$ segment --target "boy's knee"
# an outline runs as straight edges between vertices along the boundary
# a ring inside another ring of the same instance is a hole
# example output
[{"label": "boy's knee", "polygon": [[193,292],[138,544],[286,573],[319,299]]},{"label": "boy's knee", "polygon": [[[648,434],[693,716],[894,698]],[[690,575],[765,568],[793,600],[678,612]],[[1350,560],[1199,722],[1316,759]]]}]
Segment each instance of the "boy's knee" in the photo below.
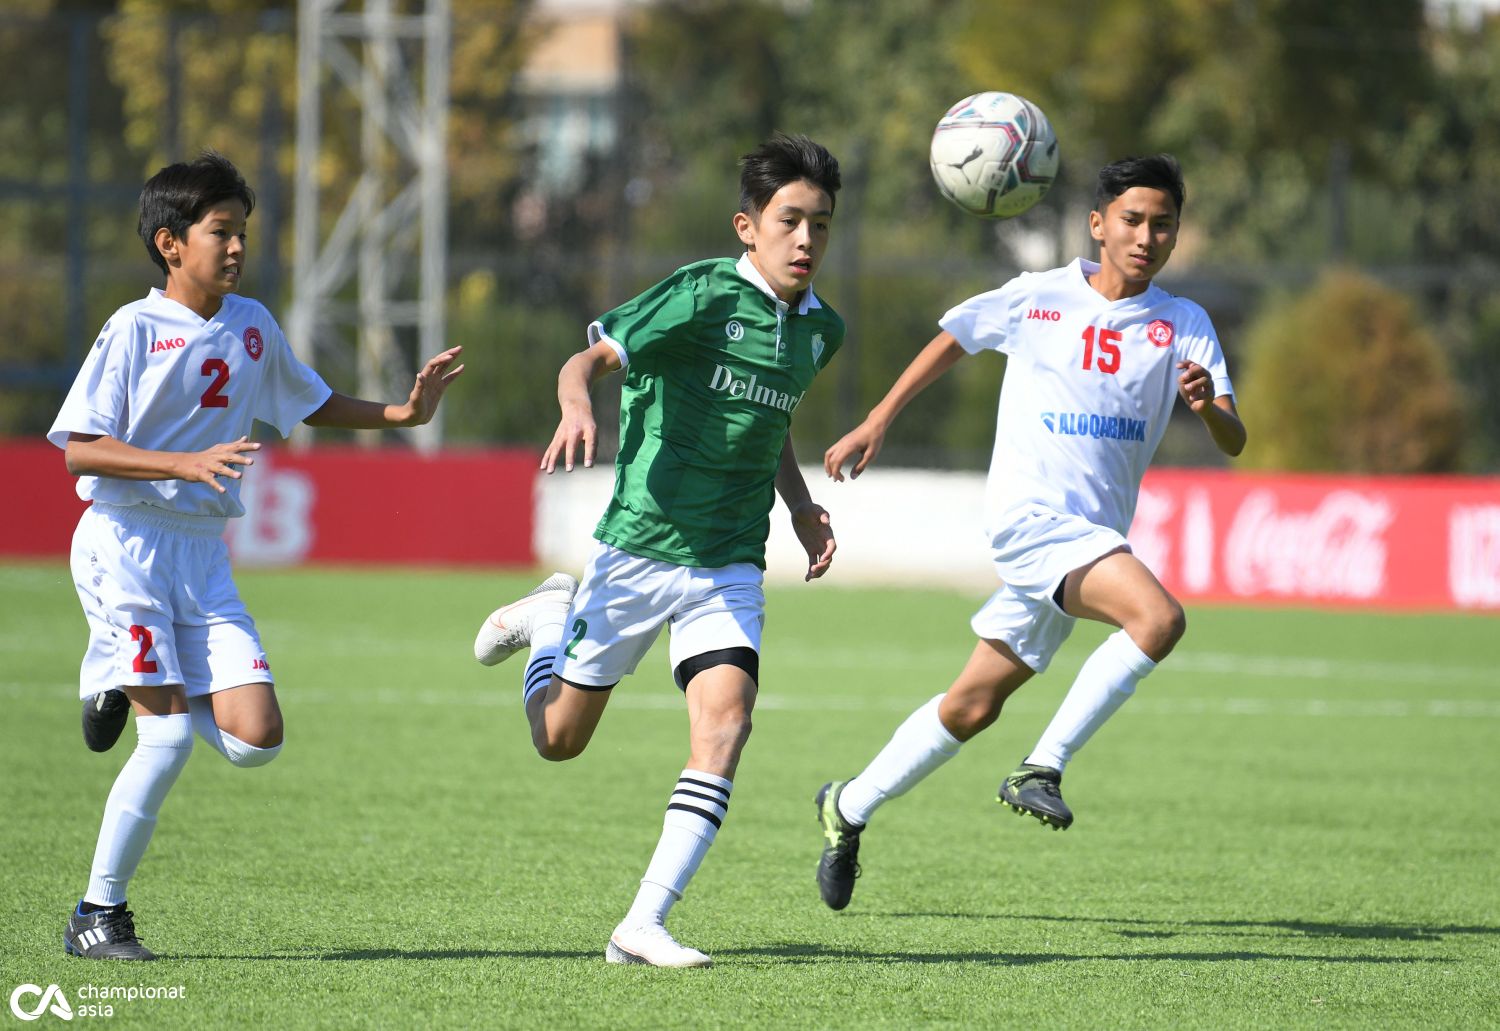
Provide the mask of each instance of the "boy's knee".
[{"label": "boy's knee", "polygon": [[753,728],[753,722],[751,714],[747,711],[739,710],[720,721],[714,729],[721,738],[727,742],[735,742],[742,746],[748,740]]},{"label": "boy's knee", "polygon": [[998,718],[1002,709],[1004,698],[997,693],[964,692],[956,696],[951,693],[945,697],[939,708],[939,719],[947,731],[959,741],[967,741],[993,724]]},{"label": "boy's knee", "polygon": [[1186,614],[1181,605],[1172,599],[1156,617],[1154,629],[1157,644],[1163,653],[1170,652],[1182,638],[1186,631]]},{"label": "boy's knee", "polygon": [[1132,628],[1127,628],[1127,632],[1138,648],[1150,658],[1157,662],[1163,661],[1174,649],[1186,632],[1186,618],[1184,610],[1174,600]]},{"label": "boy's knee", "polygon": [[248,735],[242,738],[246,743],[258,748],[267,749],[280,747],[284,739],[284,726],[278,717],[274,722],[265,723],[251,730]]},{"label": "boy's knee", "polygon": [[234,736],[239,742],[255,748],[270,749],[282,745],[284,733],[284,722],[279,709],[273,707],[270,711],[253,713],[239,712],[221,722],[212,715],[208,716],[221,733]]},{"label": "boy's knee", "polygon": [[588,742],[568,735],[550,735],[544,727],[533,730],[532,738],[534,746],[539,756],[547,761],[558,762],[570,760],[582,754]]},{"label": "boy's knee", "polygon": [[715,718],[701,718],[691,730],[695,743],[706,746],[715,752],[737,757],[747,742],[753,728],[751,715],[748,711],[738,710],[730,713],[724,713]]}]

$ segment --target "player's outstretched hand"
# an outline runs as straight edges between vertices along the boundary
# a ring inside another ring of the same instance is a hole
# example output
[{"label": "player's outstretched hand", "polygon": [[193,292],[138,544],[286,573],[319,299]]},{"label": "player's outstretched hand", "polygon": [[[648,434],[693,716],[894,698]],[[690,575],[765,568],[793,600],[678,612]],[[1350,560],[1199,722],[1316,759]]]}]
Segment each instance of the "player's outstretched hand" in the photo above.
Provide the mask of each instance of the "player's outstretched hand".
[{"label": "player's outstretched hand", "polygon": [[429,359],[418,373],[406,406],[408,413],[398,424],[407,427],[424,425],[431,420],[446,389],[463,371],[466,366],[460,365],[446,372],[461,353],[463,347],[455,346]]},{"label": "player's outstretched hand", "polygon": [[1215,395],[1211,376],[1206,368],[1190,361],[1182,360],[1175,367],[1183,371],[1178,379],[1180,395],[1194,413],[1198,412],[1206,405],[1212,404]]},{"label": "player's outstretched hand", "polygon": [[829,512],[811,501],[801,504],[792,514],[793,528],[808,557],[809,564],[804,582],[821,577],[830,568],[836,548]]},{"label": "player's outstretched hand", "polygon": [[850,475],[851,479],[857,478],[878,455],[883,445],[885,429],[868,419],[859,426],[845,435],[825,452],[824,465],[826,474],[837,482],[844,482],[843,466],[850,461],[855,460]]},{"label": "player's outstretched hand", "polygon": [[555,471],[559,458],[563,461],[565,471],[571,472],[574,468],[575,458],[581,445],[584,468],[592,467],[595,457],[597,429],[590,406],[568,404],[563,406],[563,414],[553,438],[543,455],[540,468],[549,474]]},{"label": "player's outstretched hand", "polygon": [[233,467],[238,465],[247,467],[254,464],[252,453],[260,449],[261,445],[243,436],[236,441],[218,444],[203,452],[183,454],[179,478],[185,481],[207,483],[221,494],[227,490],[218,480],[219,475],[238,480],[243,473]]}]

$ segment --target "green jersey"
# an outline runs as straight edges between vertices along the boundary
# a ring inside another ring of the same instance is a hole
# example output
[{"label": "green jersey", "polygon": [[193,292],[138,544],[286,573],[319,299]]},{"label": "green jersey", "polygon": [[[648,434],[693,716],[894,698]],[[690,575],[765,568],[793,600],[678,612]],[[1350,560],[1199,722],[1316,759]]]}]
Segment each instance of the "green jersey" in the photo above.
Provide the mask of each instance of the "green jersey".
[{"label": "green jersey", "polygon": [[807,289],[795,307],[777,298],[747,256],[712,259],[688,265],[632,300],[600,317],[590,328],[590,341],[610,343],[625,364],[615,491],[594,535],[600,540],[635,555],[684,566],[713,567],[748,561],[763,569],[776,472],[791,419],[815,375],[825,367],[844,340],[844,321]]}]

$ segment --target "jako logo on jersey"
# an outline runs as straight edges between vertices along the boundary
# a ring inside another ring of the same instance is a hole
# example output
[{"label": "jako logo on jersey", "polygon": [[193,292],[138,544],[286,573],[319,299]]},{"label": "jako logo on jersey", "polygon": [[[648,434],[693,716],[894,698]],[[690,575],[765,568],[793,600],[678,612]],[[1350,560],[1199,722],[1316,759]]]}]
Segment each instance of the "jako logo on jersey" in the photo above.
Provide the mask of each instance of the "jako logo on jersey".
[{"label": "jako logo on jersey", "polygon": [[811,339],[811,349],[815,365],[821,361],[821,357],[825,347],[823,339],[820,333],[815,333]]},{"label": "jako logo on jersey", "polygon": [[757,376],[753,373],[747,381],[735,378],[731,371],[721,365],[716,365],[710,384],[711,391],[726,392],[733,398],[743,398],[752,402],[790,413],[795,409],[804,395],[792,395],[757,384]]},{"label": "jako logo on jersey", "polygon": [[725,327],[725,331],[729,340],[739,342],[744,336],[744,327],[738,320],[730,320]]},{"label": "jako logo on jersey", "polygon": [[[49,1008],[54,1015],[65,1021],[72,1021],[74,1014],[66,998],[57,984],[51,984],[44,991],[39,985],[25,983],[18,986],[12,993],[9,1000],[12,1013],[21,1021],[35,1021]],[[40,1000],[34,1010],[23,1009],[20,1000],[23,995],[39,996]]]},{"label": "jako logo on jersey", "polygon": [[252,360],[259,361],[264,349],[262,336],[257,327],[251,326],[244,331],[243,338],[245,349]]},{"label": "jako logo on jersey", "polygon": [[256,658],[252,660],[252,670],[269,672],[270,668],[267,660],[262,658]]},{"label": "jako logo on jersey", "polygon": [[185,338],[174,338],[154,341],[151,345],[148,353],[154,354],[160,352],[184,347],[186,343]]},{"label": "jako logo on jersey", "polygon": [[1146,421],[1141,420],[1084,413],[1061,412],[1057,413],[1043,412],[1041,418],[1048,431],[1058,435],[1072,435],[1145,442]]},{"label": "jako logo on jersey", "polygon": [[1060,311],[1055,310],[1041,309],[1034,308],[1029,310],[1026,318],[1029,320],[1040,320],[1056,322],[1060,321],[1061,315]]},{"label": "jako logo on jersey", "polygon": [[1158,319],[1152,321],[1147,328],[1147,337],[1156,347],[1163,348],[1170,346],[1173,341],[1175,333],[1174,322]]}]

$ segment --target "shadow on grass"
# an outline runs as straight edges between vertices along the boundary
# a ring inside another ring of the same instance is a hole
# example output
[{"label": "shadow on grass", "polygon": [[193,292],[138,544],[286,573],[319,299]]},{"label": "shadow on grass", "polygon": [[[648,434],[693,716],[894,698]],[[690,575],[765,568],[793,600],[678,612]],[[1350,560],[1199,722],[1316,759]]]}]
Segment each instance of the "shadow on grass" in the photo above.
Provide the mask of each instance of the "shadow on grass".
[{"label": "shadow on grass", "polygon": [[1453,935],[1500,935],[1500,927],[1477,925],[1423,925],[1404,923],[1327,922],[1300,920],[1180,920],[1020,914],[937,912],[893,912],[889,913],[851,913],[846,916],[892,919],[914,918],[919,919],[988,920],[1023,922],[1054,922],[1097,925],[1118,928],[1120,936],[1135,938],[1167,938],[1210,930],[1240,931],[1250,933],[1281,932],[1290,937],[1439,942]]},{"label": "shadow on grass", "polygon": [[827,947],[802,943],[786,943],[761,947],[715,950],[715,957],[735,956],[774,959],[780,964],[803,964],[832,962],[938,964],[959,963],[1004,966],[1023,966],[1056,963],[1111,961],[1155,962],[1164,961],[1205,963],[1220,962],[1271,961],[1391,965],[1445,963],[1453,960],[1440,957],[1401,957],[1362,955],[1335,955],[1240,951],[1203,951],[1124,953],[1018,953],[975,951],[931,952],[877,951]]},{"label": "shadow on grass", "polygon": [[[1016,966],[1095,961],[1241,962],[1258,960],[1326,963],[1413,964],[1453,962],[1443,957],[1401,957],[1358,955],[1325,955],[1240,951],[1162,952],[1140,953],[1016,953],[973,951],[929,952],[882,951],[840,948],[804,943],[785,943],[754,947],[713,950],[715,958],[734,957],[766,959],[793,965],[839,963],[985,964],[1003,966]],[[474,949],[432,950],[374,949],[252,955],[204,954],[160,954],[160,960],[199,961],[358,962],[390,960],[411,961],[495,959],[526,960],[603,960],[602,951],[535,949],[490,950]]]},{"label": "shadow on grass", "polygon": [[[782,943],[755,947],[719,949],[712,954],[717,958],[735,957],[772,960],[791,965],[841,963],[979,964],[1017,966],[1098,961],[1133,961],[1222,962],[1271,961],[1391,965],[1453,962],[1449,958],[1305,954],[1246,951],[1199,951],[1131,953],[1018,953],[975,951],[931,952],[887,951],[842,948],[803,943]],[[475,949],[433,950],[372,949],[366,950],[248,955],[203,954],[159,956],[164,960],[365,962],[387,960],[410,961],[494,959],[529,960],[601,960],[601,951],[536,949],[484,950]]]},{"label": "shadow on grass", "polygon": [[203,954],[161,954],[159,958],[169,960],[356,961],[400,960],[404,961],[423,960],[516,959],[602,959],[604,950],[506,949],[360,949],[326,951],[311,949],[304,952],[286,952],[255,955]]},{"label": "shadow on grass", "polygon": [[[1202,963],[1260,961],[1391,964],[1453,963],[1452,958],[1375,955],[1339,955],[1235,949],[1155,952],[1027,953],[976,951],[928,952],[889,951],[834,947],[819,944],[782,942],[759,946],[715,950],[714,956],[772,960],[792,964],[837,963],[975,963],[1009,966],[1096,961],[1169,961]],[[1431,925],[1323,922],[1299,920],[1174,920],[969,912],[840,913],[839,920],[935,919],[965,921],[1056,922],[1112,928],[1122,938],[1158,940],[1225,930],[1246,936],[1309,940],[1326,939],[1440,942],[1453,935],[1500,935],[1500,928],[1480,925]],[[601,960],[603,950],[523,949],[382,949],[321,949],[253,955],[198,954],[162,955],[167,960],[296,961],[339,962],[465,960]]]}]

